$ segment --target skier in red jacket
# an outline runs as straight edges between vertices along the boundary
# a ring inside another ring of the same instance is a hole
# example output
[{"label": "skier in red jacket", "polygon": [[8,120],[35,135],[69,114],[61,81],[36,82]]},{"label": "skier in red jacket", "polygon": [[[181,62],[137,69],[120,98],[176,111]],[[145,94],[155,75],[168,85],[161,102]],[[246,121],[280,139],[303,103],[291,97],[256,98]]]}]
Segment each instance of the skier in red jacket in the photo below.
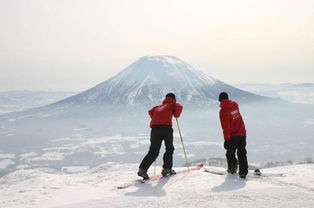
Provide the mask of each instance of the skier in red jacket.
[{"label": "skier in red jacket", "polygon": [[[241,178],[245,178],[248,172],[248,165],[246,153],[246,131],[244,122],[240,113],[238,105],[235,101],[229,100],[228,95],[225,91],[219,94],[220,108],[221,106],[220,115],[220,119],[224,137],[224,147],[226,150],[226,155],[228,166],[228,172],[232,174],[237,172],[238,163],[239,161],[239,175]],[[236,150],[237,151],[238,161],[235,156]]]},{"label": "skier in red jacket", "polygon": [[138,176],[140,176],[144,179],[149,179],[147,171],[151,165],[156,159],[158,156],[163,139],[165,142],[166,150],[163,156],[163,163],[164,161],[162,172],[163,175],[176,174],[172,168],[173,162],[173,154],[174,150],[173,141],[172,116],[178,118],[182,112],[183,106],[177,103],[176,102],[175,95],[172,93],[168,93],[165,98],[162,104],[154,107],[148,112],[151,118],[150,126],[151,128],[150,145],[149,150],[147,154],[142,161],[139,167]]}]

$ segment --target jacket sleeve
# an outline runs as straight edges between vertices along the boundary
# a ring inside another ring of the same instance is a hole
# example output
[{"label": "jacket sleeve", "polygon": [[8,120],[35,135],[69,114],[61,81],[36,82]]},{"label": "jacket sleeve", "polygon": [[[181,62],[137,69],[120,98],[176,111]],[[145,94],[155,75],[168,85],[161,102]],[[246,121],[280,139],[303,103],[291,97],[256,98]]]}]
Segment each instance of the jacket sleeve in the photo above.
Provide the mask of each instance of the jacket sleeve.
[{"label": "jacket sleeve", "polygon": [[155,107],[154,107],[148,111],[149,114],[152,119],[155,111]]},{"label": "jacket sleeve", "polygon": [[220,111],[220,118],[221,126],[223,130],[224,140],[230,140],[230,114],[228,112],[221,110]]},{"label": "jacket sleeve", "polygon": [[176,118],[180,117],[180,115],[183,109],[183,106],[181,104],[177,103],[175,103],[174,106],[174,117]]}]

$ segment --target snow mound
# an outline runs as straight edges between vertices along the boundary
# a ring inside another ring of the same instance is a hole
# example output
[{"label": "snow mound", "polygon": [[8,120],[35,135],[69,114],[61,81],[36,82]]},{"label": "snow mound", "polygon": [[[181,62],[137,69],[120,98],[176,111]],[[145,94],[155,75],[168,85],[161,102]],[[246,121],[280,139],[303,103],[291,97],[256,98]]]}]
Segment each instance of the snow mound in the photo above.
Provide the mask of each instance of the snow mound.
[{"label": "snow mound", "polygon": [[[24,207],[29,208],[74,208],[133,207],[222,207],[295,207],[309,208],[314,206],[314,164],[297,165],[264,169],[262,173],[269,176],[261,177],[249,176],[247,180],[240,179],[237,175],[216,175],[205,172],[203,169],[180,174],[143,184],[137,183],[125,189],[116,189],[123,184],[130,183],[137,179],[136,172],[138,164],[127,164],[107,163],[98,167],[77,174],[68,174],[48,169],[19,170],[0,178],[0,203],[2,208]],[[224,170],[216,167],[204,167],[219,170]],[[185,167],[176,167],[177,171]],[[148,174],[153,174],[153,167]],[[162,167],[157,167],[158,173]]]}]

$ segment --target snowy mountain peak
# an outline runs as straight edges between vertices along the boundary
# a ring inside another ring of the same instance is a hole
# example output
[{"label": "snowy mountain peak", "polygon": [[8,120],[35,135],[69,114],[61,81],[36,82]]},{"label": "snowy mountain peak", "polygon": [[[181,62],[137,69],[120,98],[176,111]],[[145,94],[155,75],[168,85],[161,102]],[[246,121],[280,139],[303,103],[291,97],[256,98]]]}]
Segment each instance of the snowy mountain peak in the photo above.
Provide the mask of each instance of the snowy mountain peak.
[{"label": "snowy mountain peak", "polygon": [[[132,80],[138,83],[140,81],[147,81],[147,79],[151,81],[159,81],[160,84],[167,85],[166,80],[170,79],[173,81],[174,79],[178,80],[178,79],[182,82],[188,81],[192,78],[195,78],[203,80],[206,76],[213,84],[216,80],[196,70],[190,65],[177,58],[173,56],[146,56],[139,59],[132,64],[112,79],[115,81],[122,79],[128,78],[128,82],[132,82]],[[188,77],[188,75],[192,75],[192,77]],[[194,76],[197,75],[197,77]]]},{"label": "snowy mountain peak", "polygon": [[228,91],[229,93],[237,95],[239,99],[247,100],[259,98],[259,96],[243,91],[226,84],[207,75],[202,72],[195,69],[187,63],[174,56],[144,56],[137,60],[115,76],[99,84],[93,88],[66,100],[72,103],[85,103],[90,104],[95,103],[102,104],[106,103],[113,104],[119,104],[152,105],[159,103],[164,97],[166,93],[171,92],[175,93],[178,101],[185,104],[193,104],[202,105],[217,99],[218,94],[222,91]]},{"label": "snowy mountain peak", "polygon": [[145,56],[138,60],[150,61],[155,62],[161,62],[165,64],[172,64],[174,65],[179,64],[177,65],[182,64],[186,64],[186,63],[174,56],[171,56],[166,55],[162,56]]}]

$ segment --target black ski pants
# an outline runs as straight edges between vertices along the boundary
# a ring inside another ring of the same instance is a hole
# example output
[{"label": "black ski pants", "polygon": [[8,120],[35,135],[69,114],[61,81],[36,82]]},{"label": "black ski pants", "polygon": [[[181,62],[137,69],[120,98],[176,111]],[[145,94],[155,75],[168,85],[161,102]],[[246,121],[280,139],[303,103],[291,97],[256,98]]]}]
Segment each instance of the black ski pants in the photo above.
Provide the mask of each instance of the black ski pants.
[{"label": "black ski pants", "polygon": [[166,169],[171,169],[173,164],[173,154],[174,150],[173,141],[173,130],[171,126],[167,125],[156,125],[152,127],[151,131],[150,142],[151,142],[148,153],[147,154],[142,161],[139,167],[139,168],[144,170],[147,171],[151,165],[156,159],[158,157],[162,142],[164,139],[166,150],[163,156],[163,168]]},{"label": "black ski pants", "polygon": [[[228,164],[228,169],[236,169],[239,162],[239,174],[245,174],[245,176],[248,172],[247,152],[246,149],[246,136],[232,136],[230,140],[230,145],[227,150],[226,155],[227,160]],[[235,155],[236,151],[237,153],[238,161]]]}]

